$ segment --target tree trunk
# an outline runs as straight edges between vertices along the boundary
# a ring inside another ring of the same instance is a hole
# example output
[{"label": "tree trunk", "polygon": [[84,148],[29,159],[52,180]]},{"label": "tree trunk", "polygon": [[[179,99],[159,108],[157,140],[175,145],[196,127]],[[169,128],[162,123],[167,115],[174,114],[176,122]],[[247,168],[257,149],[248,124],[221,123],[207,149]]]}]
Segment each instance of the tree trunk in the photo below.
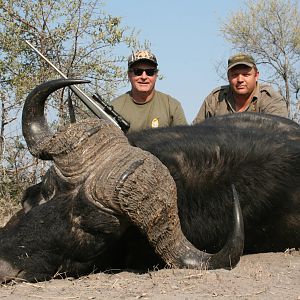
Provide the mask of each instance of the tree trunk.
[{"label": "tree trunk", "polygon": [[0,140],[0,160],[2,165],[3,165],[4,149],[4,138],[5,122],[5,112],[4,101],[2,101],[1,104],[1,117]]}]

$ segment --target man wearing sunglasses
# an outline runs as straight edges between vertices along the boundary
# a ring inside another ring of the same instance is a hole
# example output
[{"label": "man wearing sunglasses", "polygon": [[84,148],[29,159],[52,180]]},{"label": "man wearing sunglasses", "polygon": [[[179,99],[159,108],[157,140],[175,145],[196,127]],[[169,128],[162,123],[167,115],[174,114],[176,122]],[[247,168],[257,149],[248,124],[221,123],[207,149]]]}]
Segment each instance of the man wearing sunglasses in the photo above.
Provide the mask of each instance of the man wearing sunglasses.
[{"label": "man wearing sunglasses", "polygon": [[141,51],[138,51],[129,56],[128,61],[128,78],[131,84],[131,90],[113,100],[112,104],[114,108],[124,119],[130,123],[130,127],[129,132],[138,131],[143,129],[173,126],[180,125],[186,125],[187,123],[183,109],[179,101],[170,96],[154,89],[158,74],[157,60],[154,54],[146,50]]},{"label": "man wearing sunglasses", "polygon": [[252,112],[272,114],[281,116],[288,117],[288,111],[286,102],[281,95],[268,85],[258,83],[259,73],[254,59],[251,55],[240,53],[229,58],[228,63],[227,74],[229,85],[224,85],[213,90],[205,99],[193,123],[198,123],[209,117],[233,113],[246,112]]}]

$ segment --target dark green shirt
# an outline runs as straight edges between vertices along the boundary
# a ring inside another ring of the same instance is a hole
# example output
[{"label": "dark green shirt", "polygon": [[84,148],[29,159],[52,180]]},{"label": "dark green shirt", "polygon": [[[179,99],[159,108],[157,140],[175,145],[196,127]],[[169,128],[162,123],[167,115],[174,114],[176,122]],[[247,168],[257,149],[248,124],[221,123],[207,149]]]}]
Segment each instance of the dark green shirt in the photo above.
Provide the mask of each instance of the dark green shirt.
[{"label": "dark green shirt", "polygon": [[187,123],[184,112],[181,105],[179,101],[175,99],[168,95],[158,91],[155,91],[153,98],[149,101],[143,104],[138,104],[134,102],[129,92],[118,97],[111,102],[114,108],[124,119],[130,123],[130,127],[129,132],[138,131],[143,129],[173,126],[180,125],[186,125]]}]

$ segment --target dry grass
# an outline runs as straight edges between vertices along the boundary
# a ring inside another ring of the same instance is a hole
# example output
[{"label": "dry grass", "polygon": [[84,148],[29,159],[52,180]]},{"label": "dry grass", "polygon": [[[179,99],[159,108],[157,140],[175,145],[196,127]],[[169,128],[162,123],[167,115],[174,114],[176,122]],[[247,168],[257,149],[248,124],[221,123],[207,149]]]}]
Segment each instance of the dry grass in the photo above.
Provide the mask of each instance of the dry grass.
[{"label": "dry grass", "polygon": [[11,217],[14,214],[18,211],[21,207],[20,203],[13,199],[8,197],[8,199],[0,198],[0,227],[3,227]]},{"label": "dry grass", "polygon": [[290,254],[280,253],[269,253],[244,256],[236,268],[230,271],[222,270],[212,270],[164,269],[141,274],[129,272],[122,272],[114,274],[98,273],[76,279],[69,278],[60,280],[51,280],[47,282],[40,282],[35,284],[25,283],[0,286],[0,298],[13,300],[22,299],[126,299],[149,299],[176,300],[187,299],[191,300],[208,299],[260,299],[264,300],[291,299],[295,300],[300,299],[300,288],[299,284],[300,274],[300,254],[297,250]]}]

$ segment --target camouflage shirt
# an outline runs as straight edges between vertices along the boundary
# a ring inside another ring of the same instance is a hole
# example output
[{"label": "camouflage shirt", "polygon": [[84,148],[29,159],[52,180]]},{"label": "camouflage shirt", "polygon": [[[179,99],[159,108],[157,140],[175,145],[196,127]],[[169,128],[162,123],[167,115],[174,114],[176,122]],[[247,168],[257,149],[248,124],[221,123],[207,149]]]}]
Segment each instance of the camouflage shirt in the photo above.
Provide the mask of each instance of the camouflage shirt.
[{"label": "camouflage shirt", "polygon": [[118,97],[111,102],[114,108],[124,119],[130,123],[130,127],[129,132],[138,131],[143,129],[173,126],[180,125],[186,125],[187,123],[184,112],[180,103],[180,102],[168,95],[158,91],[155,91],[153,98],[150,101],[143,104],[138,104],[134,102],[129,92]]},{"label": "camouflage shirt", "polygon": [[[284,117],[288,117],[287,105],[283,97],[270,86],[266,85],[257,84],[256,89],[254,90],[252,99],[249,105],[244,111],[250,112],[254,112],[271,114],[278,115]],[[196,117],[193,121],[193,124],[198,123],[209,117],[233,113],[236,113],[235,108],[235,104],[233,94],[231,90],[229,85],[225,85],[227,86],[222,86],[215,89],[207,96],[202,105]]]}]

